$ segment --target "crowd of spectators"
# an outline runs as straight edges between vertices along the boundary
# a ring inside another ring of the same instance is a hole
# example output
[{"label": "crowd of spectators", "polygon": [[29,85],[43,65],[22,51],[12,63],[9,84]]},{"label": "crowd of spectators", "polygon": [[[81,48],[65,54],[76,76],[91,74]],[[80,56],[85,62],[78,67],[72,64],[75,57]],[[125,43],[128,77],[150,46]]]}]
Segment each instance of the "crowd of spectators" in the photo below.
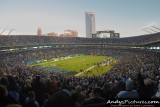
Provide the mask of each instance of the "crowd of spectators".
[{"label": "crowd of spectators", "polygon": [[156,34],[152,34],[137,36],[132,37],[118,38],[91,38],[73,37],[69,37],[71,38],[65,37],[61,37],[43,36],[11,36],[5,36],[1,35],[0,38],[0,46],[15,46],[24,45],[22,46],[29,45],[34,45],[55,44],[65,44],[63,43],[76,44],[78,43],[83,44],[100,44],[105,43],[103,44],[120,45],[143,45],[149,43],[153,43],[159,41],[160,41],[160,33],[154,33]]},{"label": "crowd of spectators", "polygon": [[[91,105],[103,106],[105,103],[105,99],[110,98],[145,98],[160,97],[156,94],[158,91],[158,84],[160,70],[159,66],[159,53],[147,51],[133,50],[127,49],[91,47],[79,47],[74,48],[72,47],[70,48],[58,48],[37,50],[27,51],[21,51],[14,53],[3,53],[1,56],[1,71],[2,74],[7,74],[8,76],[4,75],[0,77],[1,91],[3,103],[2,106],[10,104],[20,104],[26,107],[31,107],[31,105],[35,107],[43,106],[47,107],[56,106],[66,106],[70,107],[75,106],[93,106]],[[44,58],[49,59],[55,57],[61,57],[70,54],[75,54],[73,53],[80,54],[105,55],[111,55],[119,59],[118,63],[107,73],[100,77],[88,77],[82,78],[78,77],[70,76],[63,74],[45,71],[33,68],[28,68],[22,63],[24,60],[29,61],[36,60]]]},{"label": "crowd of spectators", "polygon": [[[105,107],[107,99],[112,98],[159,98],[160,96],[159,92],[160,88],[159,86],[160,76],[160,54],[157,52],[153,52],[145,50],[135,49],[130,49],[101,47],[83,46],[78,47],[60,47],[48,49],[26,50],[22,51],[8,52],[4,53],[0,53],[0,61],[1,59],[0,68],[0,107],[8,107],[12,106],[19,107],[78,107]],[[71,54],[75,54],[98,55],[106,55],[114,57],[119,60],[113,67],[110,71],[106,73],[101,76],[85,77],[76,77],[73,75],[68,75],[55,72],[50,72],[26,66],[25,62],[28,62],[38,60],[48,60],[54,58],[63,57]]]}]

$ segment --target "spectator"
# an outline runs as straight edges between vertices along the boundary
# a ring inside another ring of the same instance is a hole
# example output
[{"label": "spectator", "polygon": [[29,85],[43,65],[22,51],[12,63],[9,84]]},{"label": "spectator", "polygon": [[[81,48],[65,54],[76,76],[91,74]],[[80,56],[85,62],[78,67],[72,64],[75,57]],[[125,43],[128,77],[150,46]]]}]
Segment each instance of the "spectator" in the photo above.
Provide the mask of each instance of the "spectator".
[{"label": "spectator", "polygon": [[136,90],[132,90],[134,89],[134,85],[133,80],[132,81],[129,77],[129,79],[127,79],[125,83],[126,83],[126,90],[124,91],[122,91],[117,94],[117,98],[138,98],[139,96],[138,97],[138,92]]},{"label": "spectator", "polygon": [[1,85],[0,86],[0,107],[5,107],[7,104],[7,99],[8,101],[7,96],[8,96],[8,92],[5,86]]},{"label": "spectator", "polygon": [[107,83],[106,83],[102,86],[101,90],[102,88],[102,92],[101,96],[107,99],[108,98],[110,98],[110,91],[111,91]]},{"label": "spectator", "polygon": [[153,97],[154,98],[160,98],[160,81],[159,79],[158,89],[156,93]]},{"label": "spectator", "polygon": [[30,91],[33,91],[33,89],[31,85],[31,82],[28,78],[25,82],[24,86],[22,87],[21,91],[23,95],[22,94],[23,97],[21,98],[25,99]]},{"label": "spectator", "polygon": [[75,102],[77,102],[81,104],[86,98],[86,96],[84,92],[83,93],[82,88],[79,84],[78,86],[77,84],[75,92],[73,92],[73,95],[72,95]]},{"label": "spectator", "polygon": [[60,90],[54,93],[53,93],[44,106],[45,107],[73,107],[74,106],[74,102],[73,102],[71,94],[68,90],[64,89],[62,90]]},{"label": "spectator", "polygon": [[39,107],[39,103],[37,102],[35,98],[35,94],[34,91],[30,91],[28,94],[28,97],[26,98],[23,106],[26,107]]},{"label": "spectator", "polygon": [[93,97],[87,99],[82,102],[82,107],[106,107],[106,102],[105,98],[102,98],[101,95],[101,88],[97,87],[93,89]]},{"label": "spectator", "polygon": [[41,81],[41,77],[40,76],[36,76],[35,81],[33,81],[32,86],[35,93],[36,99],[38,102],[40,106],[42,106],[44,102],[45,98],[44,100],[46,90],[45,87],[45,86]]},{"label": "spectator", "polygon": [[8,77],[7,75],[9,84],[8,89],[8,96],[9,102],[7,103],[12,104],[19,104],[20,102],[20,98],[18,86],[16,81],[14,77],[10,75]]}]

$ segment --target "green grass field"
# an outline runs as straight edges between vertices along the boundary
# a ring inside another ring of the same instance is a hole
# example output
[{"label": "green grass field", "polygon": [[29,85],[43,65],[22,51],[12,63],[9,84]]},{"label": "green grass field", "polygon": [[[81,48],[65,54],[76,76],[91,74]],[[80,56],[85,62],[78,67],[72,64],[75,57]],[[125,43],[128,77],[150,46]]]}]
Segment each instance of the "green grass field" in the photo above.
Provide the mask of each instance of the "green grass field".
[{"label": "green grass field", "polygon": [[[113,58],[105,56],[98,56],[84,55],[80,55],[82,56],[77,56],[71,57],[67,59],[61,59],[56,61],[50,60],[51,61],[41,62],[36,64],[32,64],[29,66],[36,66],[49,67],[61,69],[65,70],[79,73],[82,70],[87,71],[88,68],[90,71],[91,72],[87,73],[88,76],[94,76],[92,75],[99,76],[111,69],[113,64],[116,63],[117,60]],[[109,58],[112,59],[112,64],[111,64],[107,66],[98,66],[100,67],[94,66],[95,63],[102,62],[107,59]],[[77,76],[86,76],[86,73],[87,72],[82,72]]]}]

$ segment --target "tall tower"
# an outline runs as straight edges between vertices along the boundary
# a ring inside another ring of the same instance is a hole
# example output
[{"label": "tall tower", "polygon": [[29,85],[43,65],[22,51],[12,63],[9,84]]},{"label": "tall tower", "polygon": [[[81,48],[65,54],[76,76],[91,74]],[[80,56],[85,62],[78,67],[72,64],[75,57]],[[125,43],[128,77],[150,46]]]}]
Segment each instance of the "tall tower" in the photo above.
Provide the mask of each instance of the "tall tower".
[{"label": "tall tower", "polygon": [[42,32],[41,28],[38,28],[37,34],[38,36],[42,36]]},{"label": "tall tower", "polygon": [[92,12],[85,12],[85,17],[86,31],[86,37],[88,38],[92,38],[92,34],[95,34],[96,30],[95,29],[95,14]]}]

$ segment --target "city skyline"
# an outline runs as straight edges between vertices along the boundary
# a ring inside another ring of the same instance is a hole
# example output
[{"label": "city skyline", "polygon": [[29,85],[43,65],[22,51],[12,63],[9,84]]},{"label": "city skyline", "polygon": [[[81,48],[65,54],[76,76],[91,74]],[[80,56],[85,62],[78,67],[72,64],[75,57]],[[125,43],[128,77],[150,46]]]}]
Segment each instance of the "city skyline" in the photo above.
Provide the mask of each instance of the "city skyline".
[{"label": "city skyline", "polygon": [[[160,14],[158,14],[160,9],[159,4],[160,4],[160,0],[103,0],[60,0],[62,1],[56,0],[1,0],[0,3],[0,32],[5,28],[14,29],[11,34],[37,34],[37,28],[39,27],[43,29],[43,33],[52,32],[56,32],[59,34],[63,33],[64,29],[74,29],[78,31],[79,37],[86,37],[85,24],[85,17],[84,12],[89,11],[96,13],[96,30],[104,30],[104,29],[108,30],[112,29],[121,34],[121,37],[138,36],[138,35],[149,34],[141,29],[154,25],[160,29]],[[4,34],[8,34],[9,30],[4,32]]]}]

